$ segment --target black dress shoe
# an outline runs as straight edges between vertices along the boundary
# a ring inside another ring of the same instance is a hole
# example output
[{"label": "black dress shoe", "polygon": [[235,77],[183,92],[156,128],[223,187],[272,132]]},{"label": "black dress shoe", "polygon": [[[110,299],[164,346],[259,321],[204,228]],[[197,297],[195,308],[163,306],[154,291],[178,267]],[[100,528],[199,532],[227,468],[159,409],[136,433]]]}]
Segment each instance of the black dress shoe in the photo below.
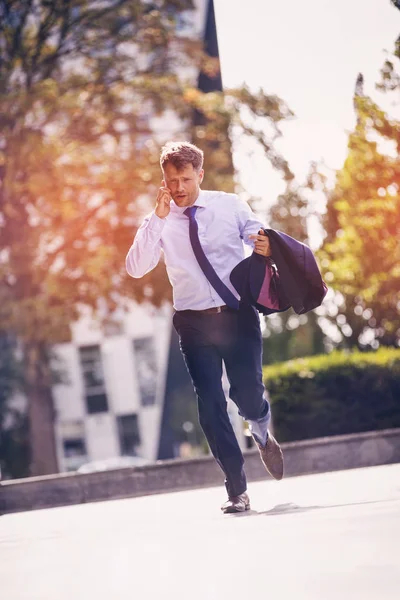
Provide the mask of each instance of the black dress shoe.
[{"label": "black dress shoe", "polygon": [[243,512],[250,509],[250,503],[249,498],[246,492],[234,497],[230,497],[221,507],[222,512],[226,514],[229,513],[234,513]]}]

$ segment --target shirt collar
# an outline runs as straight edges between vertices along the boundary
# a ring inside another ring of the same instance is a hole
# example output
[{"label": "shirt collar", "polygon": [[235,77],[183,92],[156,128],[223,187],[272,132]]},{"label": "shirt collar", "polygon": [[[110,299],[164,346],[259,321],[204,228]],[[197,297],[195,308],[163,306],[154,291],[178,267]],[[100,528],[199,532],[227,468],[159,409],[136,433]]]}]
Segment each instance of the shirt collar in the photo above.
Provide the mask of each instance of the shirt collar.
[{"label": "shirt collar", "polygon": [[200,189],[199,195],[193,205],[195,206],[202,207],[206,207],[206,196],[203,191],[203,190]]}]

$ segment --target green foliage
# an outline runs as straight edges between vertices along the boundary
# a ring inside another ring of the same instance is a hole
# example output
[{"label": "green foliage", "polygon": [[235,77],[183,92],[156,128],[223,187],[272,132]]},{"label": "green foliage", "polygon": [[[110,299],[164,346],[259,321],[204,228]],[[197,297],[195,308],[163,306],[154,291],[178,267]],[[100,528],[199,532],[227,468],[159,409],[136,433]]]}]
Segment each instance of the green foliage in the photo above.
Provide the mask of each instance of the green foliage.
[{"label": "green foliage", "polygon": [[[333,318],[344,337],[341,346],[351,348],[357,346],[361,348],[400,345],[400,193],[400,173],[398,156],[400,144],[400,122],[385,112],[369,97],[364,94],[362,73],[358,75],[356,84],[354,101],[357,123],[355,130],[349,135],[348,156],[343,167],[337,174],[335,188],[327,193],[328,202],[324,225],[327,235],[320,256],[326,280],[342,297],[339,307],[339,313]],[[400,89],[399,61],[400,57],[400,37],[396,39],[393,55],[387,58],[381,70],[381,79],[375,86],[380,92],[391,95],[392,106],[398,106],[398,93]],[[397,0],[390,1],[399,10],[400,5]]]},{"label": "green foliage", "polygon": [[[194,87],[195,81],[178,76],[179,67],[208,68],[200,44],[176,33],[178,15],[194,6],[191,1],[164,1],[151,5],[143,0],[118,0],[103,3],[87,0],[62,0],[54,2],[24,3],[0,3],[0,210],[2,221],[0,240],[3,252],[0,276],[5,283],[1,292],[0,322],[23,339],[51,342],[68,340],[68,325],[78,317],[80,303],[97,308],[99,298],[106,300],[111,311],[125,297],[146,298],[157,304],[170,297],[170,289],[162,266],[139,282],[134,282],[125,272],[125,256],[144,213],[150,211],[161,179],[158,162],[159,147],[152,130],[152,117],[174,113],[189,130],[194,110],[205,116],[204,126],[196,128],[195,137],[207,144],[220,143],[210,162],[209,181],[229,190],[232,184],[231,159],[228,131],[230,127],[244,125],[241,117],[243,105],[252,114],[267,120],[274,128],[291,114],[282,100],[261,91],[253,95],[246,88],[203,94]],[[257,133],[272,163],[284,173],[289,169],[270,140]],[[253,130],[246,124],[246,134],[251,135]]]},{"label": "green foliage", "polygon": [[[400,167],[398,157],[400,142],[400,122],[390,117],[374,102],[362,93],[362,77],[359,77],[355,104],[357,119],[357,126],[349,138],[348,155],[343,168],[338,172],[335,187],[328,197],[328,208],[324,224],[327,232],[327,236],[320,254],[321,262],[327,282],[343,295],[344,300],[341,312],[341,324],[346,326],[349,346],[371,344],[374,349],[380,344],[396,346],[400,341],[400,243]],[[364,342],[362,335],[369,332],[368,342]]]},{"label": "green foliage", "polygon": [[324,352],[324,336],[318,324],[315,312],[299,316],[290,308],[287,312],[266,317],[266,329],[263,340],[263,364],[267,365],[279,362],[283,362],[295,358],[317,354]]},{"label": "green foliage", "polygon": [[331,354],[299,359],[280,364],[265,367],[264,371],[266,386],[270,394],[272,405],[274,425],[279,440],[288,441],[395,427],[400,427],[400,350],[388,348],[381,348],[376,353],[346,352],[335,352]]},{"label": "green foliage", "polygon": [[10,426],[0,431],[0,463],[2,479],[12,479],[28,477],[30,473],[29,469],[30,461],[29,434],[28,419],[26,415],[16,411],[10,411],[10,416],[12,420]]},{"label": "green foliage", "polygon": [[8,335],[3,332],[0,332],[0,429],[3,424],[4,416],[7,409],[7,402],[15,390],[20,380],[20,374],[17,361],[16,361],[14,353],[14,345]]},{"label": "green foliage", "polygon": [[29,463],[28,432],[27,416],[10,403],[14,393],[20,389],[22,382],[22,374],[20,365],[16,358],[15,345],[9,336],[0,333],[0,467],[2,479],[9,478],[23,477],[28,475]]},{"label": "green foliage", "polygon": [[[191,1],[157,3],[159,10],[140,0],[116,0],[104,3],[86,0],[68,0],[51,2],[0,2],[0,196],[2,264],[0,273],[2,281],[0,323],[23,339],[51,342],[68,339],[68,325],[78,317],[78,304],[83,303],[96,308],[99,297],[108,299],[111,307],[116,306],[111,292],[127,291],[124,257],[133,237],[138,212],[135,201],[150,189],[157,170],[157,160],[146,144],[152,138],[147,116],[148,111],[159,114],[166,108],[178,108],[176,99],[182,86],[175,73],[175,61],[181,59],[190,42],[175,36],[176,16],[193,5]],[[181,101],[179,117],[189,116],[191,108]],[[161,299],[160,283],[154,278],[155,297]],[[155,86],[155,74],[162,73]]]}]

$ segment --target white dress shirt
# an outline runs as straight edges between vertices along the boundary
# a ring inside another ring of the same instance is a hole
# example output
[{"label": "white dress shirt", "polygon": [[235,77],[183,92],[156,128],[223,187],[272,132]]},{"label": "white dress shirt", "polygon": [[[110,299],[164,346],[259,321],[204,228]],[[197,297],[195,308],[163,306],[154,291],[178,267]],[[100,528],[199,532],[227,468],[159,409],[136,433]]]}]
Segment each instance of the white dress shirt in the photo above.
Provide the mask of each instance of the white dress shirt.
[{"label": "white dress shirt", "polygon": [[[133,278],[140,278],[156,266],[163,250],[168,276],[173,288],[173,302],[175,310],[200,310],[221,306],[225,303],[208,281],[200,267],[193,252],[189,237],[189,218],[183,214],[186,207],[179,207],[171,200],[169,216],[161,220],[154,212],[147,216],[138,231],[126,259],[126,269]],[[221,192],[200,190],[199,196],[193,205],[199,207],[195,214],[198,225],[200,243],[209,261],[220,278],[238,299],[239,297],[229,278],[231,271],[244,257],[243,241],[254,248],[254,243],[248,236],[257,233],[264,226],[256,217],[248,205],[235,194]]]}]

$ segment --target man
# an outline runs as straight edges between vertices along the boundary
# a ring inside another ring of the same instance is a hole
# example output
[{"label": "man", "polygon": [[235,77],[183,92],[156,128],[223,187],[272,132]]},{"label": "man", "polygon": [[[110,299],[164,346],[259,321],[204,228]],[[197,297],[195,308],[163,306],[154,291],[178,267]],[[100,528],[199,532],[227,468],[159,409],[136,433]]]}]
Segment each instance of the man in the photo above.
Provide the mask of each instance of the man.
[{"label": "man", "polygon": [[174,310],[173,324],[179,336],[181,350],[197,394],[200,423],[216,460],[224,472],[228,499],[221,507],[224,513],[241,512],[250,508],[242,454],[227,413],[227,405],[222,386],[222,365],[224,361],[230,386],[230,396],[237,406],[242,417],[247,420],[265,466],[275,480],[283,477],[283,456],[279,445],[268,430],[270,411],[262,379],[262,340],[258,312],[253,306],[241,304],[229,278],[230,272],[244,258],[243,241],[264,257],[270,256],[269,240],[262,230],[262,226],[245,202],[240,201],[237,195],[213,191],[204,191],[200,188],[204,175],[202,150],[187,142],[171,142],[162,147],[160,163],[163,174],[162,186],[158,192],[154,211],[144,220],[127,255],[126,266],[128,273],[135,278],[141,277],[156,266],[163,249],[168,275],[173,288]]}]

